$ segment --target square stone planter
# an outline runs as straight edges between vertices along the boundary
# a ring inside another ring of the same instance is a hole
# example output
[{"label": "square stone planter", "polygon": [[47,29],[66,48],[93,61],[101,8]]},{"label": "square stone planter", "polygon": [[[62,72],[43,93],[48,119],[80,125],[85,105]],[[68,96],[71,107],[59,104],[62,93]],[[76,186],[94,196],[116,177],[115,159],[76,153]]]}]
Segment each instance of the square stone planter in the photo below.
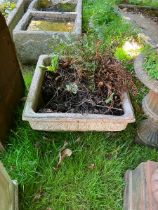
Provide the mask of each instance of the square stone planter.
[{"label": "square stone planter", "polygon": [[[82,0],[70,0],[67,2],[75,6],[75,9],[72,11],[65,11],[63,12],[70,13],[77,13],[77,14],[80,18],[82,15]],[[41,11],[42,8],[40,7],[39,2],[41,0],[33,0],[30,5],[29,8],[31,10]],[[56,0],[56,5],[58,1],[59,4],[60,2],[61,4],[62,0],[58,0],[57,2]],[[47,12],[51,12],[53,11],[49,11]],[[53,12],[57,12],[59,11],[55,11]],[[64,4],[63,2],[62,4]],[[62,11],[61,13],[63,13]]]},{"label": "square stone planter", "polygon": [[40,103],[42,103],[41,90],[42,85],[45,72],[41,67],[43,65],[49,65],[50,63],[51,57],[47,55],[41,55],[39,59],[36,67],[35,72],[30,89],[26,102],[23,114],[23,120],[28,121],[33,129],[37,130],[52,131],[120,131],[125,129],[128,123],[135,122],[135,119],[132,106],[129,97],[127,93],[124,93],[123,104],[124,114],[121,116],[104,115],[98,114],[89,114],[67,113],[38,113],[36,112],[38,108]]},{"label": "square stone planter", "polygon": [[[13,32],[13,36],[15,43],[17,51],[18,56],[21,62],[24,63],[36,63],[38,59],[38,57],[42,54],[47,54],[52,53],[53,49],[53,48],[57,43],[57,39],[66,41],[69,36],[69,38],[71,37],[76,39],[81,33],[81,18],[77,18],[77,14],[68,14],[62,13],[62,14],[46,12],[40,12],[27,10],[29,11],[26,13],[18,24]],[[27,30],[27,28],[30,23],[33,19],[39,20],[52,21],[50,22],[56,21],[73,22],[74,26],[72,31],[70,32],[49,31],[39,30]]]},{"label": "square stone planter", "polygon": [[13,30],[17,24],[24,14],[27,8],[30,1],[31,0],[17,0],[16,7],[17,8],[13,9],[13,12],[12,10],[7,18],[7,24],[9,28],[11,33],[12,33]]}]

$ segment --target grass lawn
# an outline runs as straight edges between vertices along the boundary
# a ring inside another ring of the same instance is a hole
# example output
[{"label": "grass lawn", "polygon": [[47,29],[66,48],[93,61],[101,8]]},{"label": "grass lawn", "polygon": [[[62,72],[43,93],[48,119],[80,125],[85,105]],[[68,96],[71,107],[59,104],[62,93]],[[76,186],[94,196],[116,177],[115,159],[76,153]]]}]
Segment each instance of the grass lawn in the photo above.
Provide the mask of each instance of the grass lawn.
[{"label": "grass lawn", "polygon": [[[5,153],[1,154],[1,159],[6,167],[12,179],[17,179],[19,184],[19,194],[20,210],[104,210],[122,210],[123,206],[124,174],[127,169],[133,169],[143,161],[151,160],[158,161],[158,152],[154,149],[149,148],[135,144],[136,129],[139,123],[144,117],[141,107],[141,101],[147,90],[140,82],[135,79],[139,92],[137,96],[131,98],[136,114],[137,122],[128,126],[126,130],[121,132],[55,132],[53,133],[33,131],[27,122],[23,122],[21,119],[23,104],[19,107],[16,116],[16,124],[10,133],[9,138],[9,142]],[[123,47],[126,42],[132,39],[139,40],[138,31],[129,24],[123,21],[116,13],[114,7],[116,0],[84,0],[83,22],[84,32],[87,32],[88,37],[92,36],[102,40],[103,46],[110,48],[117,58],[120,59],[129,71],[133,72],[133,62],[132,57],[125,52]],[[59,157],[59,153],[63,146],[65,141],[69,144],[66,147],[72,150],[72,156],[64,160],[59,170],[55,170]],[[25,81],[28,89],[31,82],[34,68],[27,67],[24,73]],[[149,1],[145,1],[131,0],[132,3],[141,3],[146,5]],[[94,24],[93,29],[89,27],[89,20]]]}]

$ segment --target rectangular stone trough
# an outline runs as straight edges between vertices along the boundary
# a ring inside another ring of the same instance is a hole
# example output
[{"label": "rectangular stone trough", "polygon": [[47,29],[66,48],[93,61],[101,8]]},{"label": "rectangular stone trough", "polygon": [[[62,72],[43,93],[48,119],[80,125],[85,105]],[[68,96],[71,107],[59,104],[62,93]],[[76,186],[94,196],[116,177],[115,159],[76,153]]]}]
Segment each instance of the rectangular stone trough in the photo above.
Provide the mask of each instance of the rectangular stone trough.
[{"label": "rectangular stone trough", "polygon": [[22,17],[24,15],[25,11],[26,10],[30,0],[17,0],[16,6],[15,9],[13,9],[10,13],[7,18],[7,24],[9,28],[11,33],[12,33],[13,30],[19,21]]},{"label": "rectangular stone trough", "polygon": [[[48,6],[46,4],[40,5],[40,1],[42,0],[33,0],[30,5],[29,8],[31,10],[41,11],[44,10],[42,11],[53,12],[57,12],[61,13],[65,12],[70,13],[77,13],[77,15],[81,17],[82,15],[82,0],[69,0],[65,2],[67,3],[63,3],[63,1],[61,0],[51,1],[51,0],[47,2],[50,2]],[[66,5],[64,9],[64,6],[66,4],[72,5],[72,8],[70,8],[67,6]],[[62,5],[63,5],[61,9],[60,6],[57,5]],[[56,5],[53,9],[52,6],[54,5]],[[54,1],[54,4],[53,3]]]},{"label": "rectangular stone trough", "polygon": [[[81,36],[81,18],[78,17],[77,14],[68,14],[62,13],[62,14],[46,12],[32,11],[28,10],[28,12],[26,13],[18,24],[13,32],[13,36],[15,43],[17,51],[18,56],[21,62],[24,63],[36,63],[38,59],[38,57],[42,54],[48,54],[53,52],[53,47],[57,45],[57,39],[60,40],[66,40],[71,37],[76,39],[80,34]],[[66,24],[68,24],[68,29],[72,24],[73,26],[70,30],[60,31],[61,27],[58,27],[58,29],[53,29],[49,27],[45,29],[39,26],[38,25],[38,29],[33,29],[32,27],[28,27],[30,24],[32,20],[38,21],[42,21],[49,22],[45,24],[47,25],[52,24],[58,21],[59,23],[62,22]]]},{"label": "rectangular stone trough", "polygon": [[41,90],[45,72],[41,67],[43,65],[50,65],[51,56],[45,55],[41,55],[39,59],[36,67],[35,72],[30,89],[26,102],[25,107],[23,113],[23,120],[28,121],[33,129],[37,130],[50,131],[120,131],[125,129],[128,123],[135,122],[135,118],[130,100],[128,94],[124,92],[123,100],[123,104],[124,114],[121,116],[104,115],[98,114],[90,114],[68,113],[37,113],[39,106],[43,99],[42,100]]}]

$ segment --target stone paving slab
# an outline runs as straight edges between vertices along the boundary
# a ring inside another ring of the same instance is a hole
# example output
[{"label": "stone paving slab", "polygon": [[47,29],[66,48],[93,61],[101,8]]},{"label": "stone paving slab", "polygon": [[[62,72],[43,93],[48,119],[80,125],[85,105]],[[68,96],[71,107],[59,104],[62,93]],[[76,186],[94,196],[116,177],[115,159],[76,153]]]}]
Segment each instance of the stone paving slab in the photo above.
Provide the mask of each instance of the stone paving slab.
[{"label": "stone paving slab", "polygon": [[[131,22],[136,26],[140,28],[141,30],[140,36],[148,43],[154,46],[158,46],[158,23],[153,20],[152,18],[144,16],[144,15],[140,13],[136,13],[131,11],[128,11],[128,8],[132,8],[136,8],[136,6],[128,6],[128,7],[125,4],[124,7],[122,5],[121,10],[119,7],[119,12],[124,19]],[[145,7],[147,9],[152,9],[153,11],[153,8]],[[158,10],[157,8],[157,10],[155,9],[157,12]]]}]

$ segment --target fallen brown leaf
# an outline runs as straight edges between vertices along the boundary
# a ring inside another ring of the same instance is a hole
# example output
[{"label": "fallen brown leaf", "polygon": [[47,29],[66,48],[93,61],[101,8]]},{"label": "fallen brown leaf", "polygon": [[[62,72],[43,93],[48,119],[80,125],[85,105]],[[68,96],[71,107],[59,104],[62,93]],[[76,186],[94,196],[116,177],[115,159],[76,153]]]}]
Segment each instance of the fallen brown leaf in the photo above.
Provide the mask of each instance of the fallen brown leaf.
[{"label": "fallen brown leaf", "polygon": [[78,143],[82,140],[80,139],[82,138],[78,137],[75,142],[76,143]]},{"label": "fallen brown leaf", "polygon": [[66,141],[64,141],[64,145],[62,146],[61,151],[62,151],[68,146],[68,142]]},{"label": "fallen brown leaf", "polygon": [[59,160],[57,164],[56,169],[58,169],[61,165],[61,164],[66,157],[70,157],[72,155],[72,151],[71,150],[67,148],[67,149],[62,150],[59,154]]}]

